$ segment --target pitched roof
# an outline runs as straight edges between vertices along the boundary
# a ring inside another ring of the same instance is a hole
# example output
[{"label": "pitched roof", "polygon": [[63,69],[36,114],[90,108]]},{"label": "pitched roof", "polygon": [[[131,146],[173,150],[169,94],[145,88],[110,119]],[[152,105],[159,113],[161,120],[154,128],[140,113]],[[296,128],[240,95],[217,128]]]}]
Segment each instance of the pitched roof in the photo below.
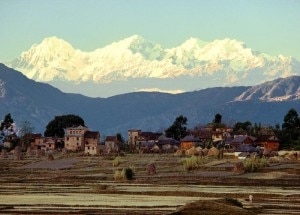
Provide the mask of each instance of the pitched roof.
[{"label": "pitched roof", "polygon": [[276,136],[272,135],[263,135],[259,136],[256,140],[256,142],[279,142],[279,140]]},{"label": "pitched roof", "polygon": [[85,138],[98,138],[100,135],[101,134],[97,131],[86,131],[84,135]]},{"label": "pitched roof", "polygon": [[249,139],[254,142],[256,138],[251,136],[243,135],[237,135],[237,137],[236,135],[232,141],[234,143],[242,143],[247,139]]},{"label": "pitched roof", "polygon": [[181,142],[200,142],[200,138],[192,135],[188,135],[186,136],[179,141]]},{"label": "pitched roof", "polygon": [[117,137],[115,136],[106,136],[105,142],[106,141],[114,141],[112,142],[117,141]]},{"label": "pitched roof", "polygon": [[161,133],[147,132],[141,132],[138,138],[136,139],[141,140],[147,140],[145,141],[154,140],[158,140],[158,138],[162,135]]}]

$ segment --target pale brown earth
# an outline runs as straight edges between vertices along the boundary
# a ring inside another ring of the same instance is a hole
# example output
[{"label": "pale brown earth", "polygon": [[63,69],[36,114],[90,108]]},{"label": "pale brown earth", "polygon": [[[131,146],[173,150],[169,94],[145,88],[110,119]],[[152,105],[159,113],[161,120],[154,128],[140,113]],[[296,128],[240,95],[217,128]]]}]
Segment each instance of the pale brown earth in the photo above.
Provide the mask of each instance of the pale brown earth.
[{"label": "pale brown earth", "polygon": [[[33,157],[20,161],[13,160],[11,155],[9,159],[0,159],[0,214],[173,214],[289,214],[300,214],[300,161],[283,160],[279,163],[273,163],[255,173],[235,174],[232,170],[237,160],[232,158],[226,158],[222,160],[215,158],[210,158],[205,166],[189,172],[185,171],[182,164],[182,157],[171,154],[127,154],[121,158],[121,164],[117,167],[113,167],[114,156],[107,157],[85,157],[74,154],[64,157],[58,153],[53,156],[55,160],[49,161],[44,157],[37,159]],[[132,181],[115,181],[113,177],[115,169],[121,169],[125,167],[132,167],[136,173]],[[155,163],[157,174],[148,175],[146,170],[149,163]],[[242,203],[242,207],[232,204],[224,199],[233,199]],[[247,201],[250,194],[254,196],[253,203]]]}]

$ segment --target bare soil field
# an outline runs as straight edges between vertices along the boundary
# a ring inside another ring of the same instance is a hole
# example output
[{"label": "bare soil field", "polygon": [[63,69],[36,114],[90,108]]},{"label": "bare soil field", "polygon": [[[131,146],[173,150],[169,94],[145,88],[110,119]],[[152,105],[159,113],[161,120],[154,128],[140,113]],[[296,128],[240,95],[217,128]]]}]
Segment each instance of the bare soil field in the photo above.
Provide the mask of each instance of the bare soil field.
[{"label": "bare soil field", "polygon": [[[55,153],[53,161],[48,160],[44,157],[37,159],[32,157],[19,161],[9,158],[0,160],[0,214],[136,214],[263,214],[300,214],[300,161],[290,161],[286,160],[279,163],[271,163],[270,166],[253,173],[236,174],[232,171],[237,160],[228,158],[220,160],[211,157],[203,167],[188,172],[184,170],[182,162],[183,157],[167,154],[127,154],[119,159],[119,166],[113,167],[113,157],[85,157],[74,154],[67,157]],[[115,170],[121,170],[130,166],[135,172],[133,180],[114,180]],[[146,166],[152,162],[156,167],[156,174],[148,175]],[[253,203],[248,201],[249,194],[253,196]]]}]

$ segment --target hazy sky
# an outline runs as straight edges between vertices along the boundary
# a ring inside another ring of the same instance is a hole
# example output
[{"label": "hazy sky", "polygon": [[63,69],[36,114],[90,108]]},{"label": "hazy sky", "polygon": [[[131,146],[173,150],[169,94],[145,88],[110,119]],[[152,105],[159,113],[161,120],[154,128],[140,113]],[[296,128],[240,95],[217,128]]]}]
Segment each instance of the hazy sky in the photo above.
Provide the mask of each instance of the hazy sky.
[{"label": "hazy sky", "polygon": [[35,43],[40,43],[45,37],[56,36],[69,42],[76,48],[86,51],[91,51],[134,34],[138,34],[152,41],[159,43],[166,48],[177,46],[190,37],[196,37],[206,41],[211,41],[215,39],[232,38],[245,42],[248,47],[274,55],[282,54],[286,56],[292,56],[300,60],[300,0],[295,0],[0,0],[0,61],[9,60],[17,57],[23,51],[27,50]]}]

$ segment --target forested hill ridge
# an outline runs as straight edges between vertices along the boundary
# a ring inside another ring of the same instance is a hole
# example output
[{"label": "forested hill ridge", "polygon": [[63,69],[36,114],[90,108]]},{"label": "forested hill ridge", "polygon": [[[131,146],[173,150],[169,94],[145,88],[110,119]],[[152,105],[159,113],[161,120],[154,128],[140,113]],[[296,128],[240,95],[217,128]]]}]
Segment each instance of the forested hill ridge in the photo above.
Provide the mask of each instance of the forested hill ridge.
[{"label": "forested hill ridge", "polygon": [[[90,129],[99,131],[104,135],[114,134],[118,132],[125,133],[128,129],[137,128],[150,131],[161,131],[169,126],[179,114],[188,117],[188,127],[192,127],[200,123],[203,124],[212,121],[216,113],[222,114],[224,122],[246,121],[257,122],[274,125],[282,122],[284,116],[292,107],[300,113],[300,101],[299,96],[300,76],[293,76],[283,79],[279,79],[256,86],[252,87],[222,87],[210,88],[192,92],[177,94],[142,92],[129,93],[106,98],[92,98],[76,94],[65,93],[47,84],[37,82],[29,79],[19,72],[0,64],[0,117],[2,118],[9,112],[15,120],[17,124],[26,120],[33,124],[35,128],[35,132],[43,132],[48,122],[58,115],[69,114],[76,114],[82,117]],[[286,99],[275,99],[283,96]]]}]

